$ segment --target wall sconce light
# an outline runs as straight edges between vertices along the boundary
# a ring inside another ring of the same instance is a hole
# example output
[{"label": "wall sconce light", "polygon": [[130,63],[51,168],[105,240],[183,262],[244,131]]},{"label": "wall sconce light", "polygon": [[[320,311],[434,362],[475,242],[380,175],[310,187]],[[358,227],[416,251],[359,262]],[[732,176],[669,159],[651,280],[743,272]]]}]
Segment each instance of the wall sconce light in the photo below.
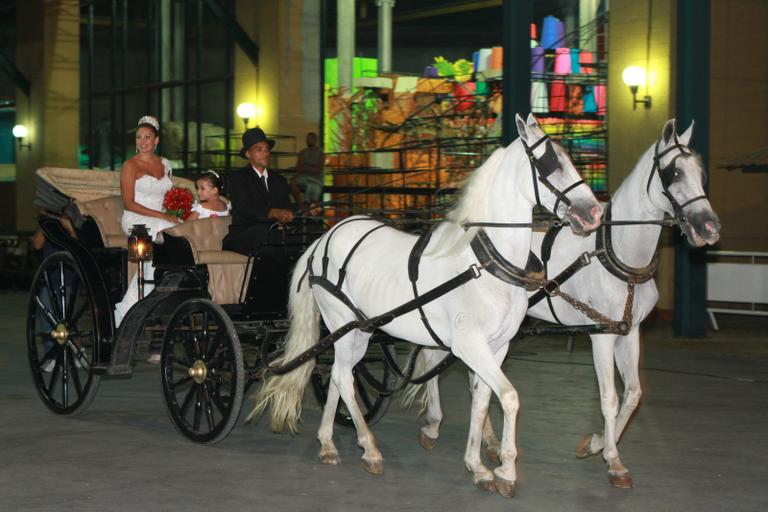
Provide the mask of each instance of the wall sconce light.
[{"label": "wall sconce light", "polygon": [[257,107],[251,103],[246,102],[238,104],[236,111],[238,116],[243,120],[246,131],[248,128],[248,124],[249,120],[256,117],[257,113]]},{"label": "wall sconce light", "polygon": [[637,103],[644,104],[646,109],[651,108],[651,97],[648,95],[644,95],[642,99],[638,100],[637,95],[640,85],[644,85],[646,82],[646,73],[644,69],[638,66],[630,66],[625,68],[622,74],[622,79],[627,86],[628,84],[633,97],[633,110],[636,110]]},{"label": "wall sconce light", "polygon": [[16,124],[12,129],[12,135],[16,138],[19,149],[24,148],[31,150],[31,144],[23,144],[23,140],[28,134],[28,130],[26,126],[20,124]]}]

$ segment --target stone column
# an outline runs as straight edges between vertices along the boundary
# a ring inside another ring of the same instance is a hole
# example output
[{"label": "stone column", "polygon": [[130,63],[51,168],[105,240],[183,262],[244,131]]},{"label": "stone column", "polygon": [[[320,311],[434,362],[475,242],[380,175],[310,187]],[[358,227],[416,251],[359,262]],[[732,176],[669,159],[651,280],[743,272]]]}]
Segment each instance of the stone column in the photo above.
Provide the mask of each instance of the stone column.
[{"label": "stone column", "polygon": [[16,94],[17,112],[17,123],[25,124],[30,132],[24,143],[31,143],[31,149],[22,149],[17,152],[16,195],[17,231],[30,231],[35,229],[38,209],[34,204],[35,190],[35,171],[42,166],[77,167],[80,139],[79,103],[80,99],[80,16],[78,0],[58,0],[52,1],[32,0],[19,0],[16,5],[17,19],[17,39],[16,62],[19,69],[31,82],[31,91],[29,99],[18,89]]},{"label": "stone column", "polygon": [[344,90],[350,93],[353,86],[353,61],[355,53],[355,0],[337,0],[337,39],[338,71],[339,75],[338,80],[339,88]]}]

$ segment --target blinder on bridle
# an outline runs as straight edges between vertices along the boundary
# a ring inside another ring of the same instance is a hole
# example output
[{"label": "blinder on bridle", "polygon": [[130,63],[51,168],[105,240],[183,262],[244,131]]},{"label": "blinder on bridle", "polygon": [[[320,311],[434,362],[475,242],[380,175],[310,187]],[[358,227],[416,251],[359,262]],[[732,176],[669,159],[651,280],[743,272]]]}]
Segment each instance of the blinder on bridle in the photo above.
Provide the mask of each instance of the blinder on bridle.
[{"label": "blinder on bridle", "polygon": [[[572,201],[567,197],[567,193],[580,185],[585,183],[583,179],[578,180],[562,191],[558,190],[549,180],[549,176],[562,167],[553,144],[549,137],[545,135],[529,147],[522,138],[520,139],[531,163],[534,189],[537,205],[541,206],[538,185],[539,181],[557,198],[552,211],[556,214],[560,202],[564,203],[567,207],[571,207]],[[540,157],[536,157],[533,152],[541,144],[545,145],[544,154]]]},{"label": "blinder on bridle", "polygon": [[[660,182],[662,186],[662,193],[669,201],[672,206],[676,220],[680,224],[686,223],[687,219],[683,211],[685,207],[698,200],[707,199],[707,196],[703,194],[692,198],[681,204],[675,199],[669,188],[680,178],[680,172],[677,166],[677,159],[683,156],[688,157],[694,155],[688,147],[680,143],[675,134],[673,144],[660,153],[658,150],[661,139],[656,142],[654,153],[654,161],[652,170],[647,183],[646,191],[649,195],[650,187],[654,175],[658,174]],[[666,166],[661,167],[661,161],[663,157],[676,149],[680,150],[678,154],[674,156]],[[706,186],[706,174],[704,174],[702,186]]]}]

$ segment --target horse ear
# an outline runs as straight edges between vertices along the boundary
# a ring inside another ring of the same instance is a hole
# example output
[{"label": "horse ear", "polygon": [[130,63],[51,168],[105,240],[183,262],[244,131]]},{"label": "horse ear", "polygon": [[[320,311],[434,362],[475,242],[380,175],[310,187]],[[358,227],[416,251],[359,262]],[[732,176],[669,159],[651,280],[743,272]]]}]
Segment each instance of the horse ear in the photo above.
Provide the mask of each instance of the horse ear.
[{"label": "horse ear", "polygon": [[680,141],[683,145],[688,146],[692,137],[693,130],[694,128],[695,122],[696,121],[692,120],[690,125],[686,131],[681,135],[680,134],[679,138]]},{"label": "horse ear", "polygon": [[528,137],[526,129],[526,124],[522,118],[519,114],[515,114],[515,119],[518,132],[520,138],[527,143],[528,141]]},{"label": "horse ear", "polygon": [[662,131],[662,140],[666,146],[672,140],[672,138],[675,133],[675,120],[674,118],[667,121]]},{"label": "horse ear", "polygon": [[527,124],[530,126],[538,126],[538,121],[535,116],[531,113],[530,112],[527,118]]}]

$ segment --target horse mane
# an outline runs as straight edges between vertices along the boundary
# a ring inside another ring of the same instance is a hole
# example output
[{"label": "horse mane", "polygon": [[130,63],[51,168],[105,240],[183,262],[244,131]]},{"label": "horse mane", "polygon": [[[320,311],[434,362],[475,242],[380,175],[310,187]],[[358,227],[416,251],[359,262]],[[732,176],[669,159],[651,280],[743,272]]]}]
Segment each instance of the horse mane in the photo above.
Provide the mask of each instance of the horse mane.
[{"label": "horse mane", "polygon": [[501,167],[501,163],[506,153],[506,148],[498,147],[486,161],[463,181],[454,206],[446,215],[447,222],[453,229],[447,229],[431,248],[424,253],[431,256],[445,256],[450,255],[466,246],[475,235],[478,228],[471,228],[465,231],[462,226],[466,222],[477,219],[486,219],[488,215],[487,209],[489,190],[494,177]]}]

